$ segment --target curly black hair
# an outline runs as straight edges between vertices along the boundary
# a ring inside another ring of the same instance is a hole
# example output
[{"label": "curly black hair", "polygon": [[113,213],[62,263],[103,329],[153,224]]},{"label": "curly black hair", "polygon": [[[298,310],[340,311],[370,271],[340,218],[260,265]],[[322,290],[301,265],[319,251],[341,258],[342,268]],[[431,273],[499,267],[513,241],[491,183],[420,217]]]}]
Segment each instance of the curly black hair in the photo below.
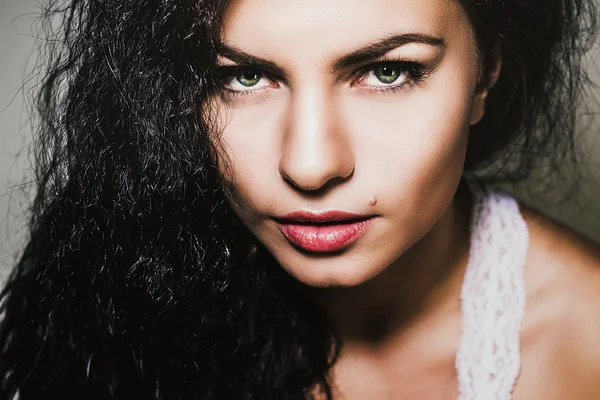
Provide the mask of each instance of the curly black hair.
[{"label": "curly black hair", "polygon": [[[35,138],[32,143],[37,193],[31,208],[28,242],[1,295],[0,350],[0,399],[74,398],[213,399],[306,399],[317,390],[332,399],[328,374],[343,345],[325,312],[304,295],[303,287],[286,273],[239,221],[227,200],[227,190],[219,176],[217,150],[210,139],[213,124],[202,110],[210,95],[219,90],[211,75],[219,45],[226,0],[52,0],[46,11],[46,35],[41,60],[44,78],[36,98]],[[482,179],[490,181],[517,180],[527,177],[540,154],[555,155],[573,147],[575,109],[585,78],[580,59],[594,38],[596,10],[592,0],[460,0],[475,30],[483,72],[500,53],[503,65],[498,82],[489,95],[486,114],[471,130],[465,168],[483,170]]]}]

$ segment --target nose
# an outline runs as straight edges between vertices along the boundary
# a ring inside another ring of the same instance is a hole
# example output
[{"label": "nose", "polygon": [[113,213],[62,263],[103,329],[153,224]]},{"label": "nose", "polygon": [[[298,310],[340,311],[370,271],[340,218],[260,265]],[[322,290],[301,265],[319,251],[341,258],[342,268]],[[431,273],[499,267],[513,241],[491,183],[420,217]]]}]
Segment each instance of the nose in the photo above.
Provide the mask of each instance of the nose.
[{"label": "nose", "polygon": [[344,181],[354,173],[355,163],[350,141],[343,124],[337,114],[334,99],[315,89],[299,93],[292,98],[288,115],[282,153],[279,163],[280,176],[301,191],[317,191],[333,181]]}]

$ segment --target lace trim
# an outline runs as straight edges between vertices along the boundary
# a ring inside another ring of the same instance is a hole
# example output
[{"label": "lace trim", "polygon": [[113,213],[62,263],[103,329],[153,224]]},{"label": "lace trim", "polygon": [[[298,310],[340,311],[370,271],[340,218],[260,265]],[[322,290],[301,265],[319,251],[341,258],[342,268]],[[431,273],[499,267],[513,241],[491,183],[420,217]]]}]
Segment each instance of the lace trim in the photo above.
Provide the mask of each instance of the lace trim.
[{"label": "lace trim", "polygon": [[529,242],[529,234],[526,224],[521,215],[516,201],[508,195],[488,192],[483,188],[471,184],[474,200],[471,231],[470,257],[461,290],[462,324],[462,334],[455,363],[459,384],[459,400],[509,400],[520,371],[520,328],[525,309],[525,298],[524,265]]}]

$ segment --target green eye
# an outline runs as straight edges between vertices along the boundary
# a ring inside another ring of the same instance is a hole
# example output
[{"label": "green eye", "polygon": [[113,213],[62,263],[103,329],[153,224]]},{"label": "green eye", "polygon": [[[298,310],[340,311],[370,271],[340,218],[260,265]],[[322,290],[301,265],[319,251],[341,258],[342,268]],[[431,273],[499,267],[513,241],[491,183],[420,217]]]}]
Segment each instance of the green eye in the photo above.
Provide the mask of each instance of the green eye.
[{"label": "green eye", "polygon": [[394,82],[398,79],[401,74],[401,70],[397,67],[392,65],[387,64],[383,64],[383,65],[376,67],[373,71],[376,78],[381,82],[385,84],[390,84]]},{"label": "green eye", "polygon": [[236,80],[242,85],[246,87],[250,87],[254,86],[259,83],[262,77],[261,73],[251,70],[245,70],[240,72],[240,73],[236,75]]}]

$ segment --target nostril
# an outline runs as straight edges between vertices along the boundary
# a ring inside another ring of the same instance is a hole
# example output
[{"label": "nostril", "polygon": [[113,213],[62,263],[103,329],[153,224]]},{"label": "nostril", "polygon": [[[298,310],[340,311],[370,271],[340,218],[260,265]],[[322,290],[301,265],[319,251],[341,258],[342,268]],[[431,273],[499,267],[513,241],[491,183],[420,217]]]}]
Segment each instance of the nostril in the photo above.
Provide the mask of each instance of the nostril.
[{"label": "nostril", "polygon": [[296,174],[292,177],[285,173],[285,171],[280,170],[280,176],[289,184],[297,190],[305,192],[310,192],[314,194],[325,192],[336,186],[341,185],[353,176],[353,169],[349,175],[341,176],[334,175],[322,177],[319,179],[307,176],[300,176]]}]

